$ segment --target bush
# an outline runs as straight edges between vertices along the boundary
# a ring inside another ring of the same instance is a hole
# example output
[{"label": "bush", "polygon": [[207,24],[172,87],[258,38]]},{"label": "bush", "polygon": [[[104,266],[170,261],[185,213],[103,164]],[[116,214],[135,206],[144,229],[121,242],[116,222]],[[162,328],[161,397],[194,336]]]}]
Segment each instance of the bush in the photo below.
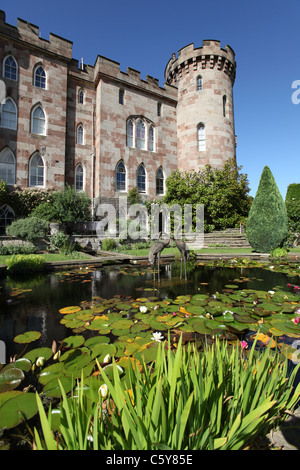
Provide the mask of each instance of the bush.
[{"label": "bush", "polygon": [[14,243],[0,244],[0,255],[5,255],[26,254],[31,254],[36,252],[36,248],[33,243],[27,242],[29,243],[24,243],[22,244],[18,243]]},{"label": "bush", "polygon": [[114,239],[105,239],[102,241],[101,248],[104,251],[110,251],[115,249],[116,247],[116,243]]},{"label": "bush", "polygon": [[265,166],[261,176],[257,192],[250,209],[246,226],[246,232],[249,243],[257,252],[264,252],[268,253],[275,248],[281,245],[287,236],[288,232],[287,213],[285,205],[274,178],[268,166]]},{"label": "bush", "polygon": [[43,269],[43,267],[45,262],[43,256],[30,254],[32,255],[14,255],[6,260],[8,272],[21,272],[34,271]]},{"label": "bush", "polygon": [[44,202],[32,211],[32,216],[43,218],[49,222],[72,223],[83,221],[89,221],[91,218],[90,207],[91,209],[91,201],[87,194],[83,192],[76,192],[74,188],[69,186],[66,186],[63,191],[57,191],[52,194],[51,201]]},{"label": "bush", "polygon": [[287,245],[293,245],[295,238],[295,233],[300,233],[300,184],[290,184],[288,187],[285,202],[287,211],[288,219],[288,236]]},{"label": "bush", "polygon": [[70,237],[63,232],[60,231],[50,236],[50,249],[53,250],[59,250],[68,242],[69,238]]},{"label": "bush", "polygon": [[185,204],[191,204],[193,208],[193,223],[196,227],[196,204],[204,204],[204,228],[205,232],[209,232],[239,226],[239,222],[248,214],[252,199],[248,194],[249,190],[247,175],[240,173],[241,167],[237,167],[234,160],[228,160],[222,169],[215,169],[206,164],[205,168],[198,171],[182,172],[178,170],[172,173],[166,180],[166,194],[163,199],[164,203],[169,204],[180,204],[183,210]]},{"label": "bush", "polygon": [[29,217],[24,219],[20,219],[13,221],[11,225],[7,227],[6,231],[8,236],[20,238],[24,239],[28,241],[34,241],[39,238],[45,239],[49,232],[49,223],[45,220],[34,217]]},{"label": "bush", "polygon": [[6,230],[8,235],[14,237],[18,237],[24,239],[28,241],[33,241],[39,238],[46,238],[49,232],[49,223],[45,220],[34,217],[30,218],[19,219],[13,222]]}]

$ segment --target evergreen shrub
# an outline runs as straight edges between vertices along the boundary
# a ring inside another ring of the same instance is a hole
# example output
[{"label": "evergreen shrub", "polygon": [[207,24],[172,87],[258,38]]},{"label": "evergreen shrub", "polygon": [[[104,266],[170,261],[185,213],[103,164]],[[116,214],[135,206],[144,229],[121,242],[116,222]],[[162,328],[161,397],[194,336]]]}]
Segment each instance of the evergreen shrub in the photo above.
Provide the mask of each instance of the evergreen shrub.
[{"label": "evergreen shrub", "polygon": [[288,231],[287,214],[286,207],[270,168],[265,166],[262,173],[256,195],[250,209],[246,226],[246,232],[249,243],[255,251],[268,253],[277,247],[280,246],[287,236]]},{"label": "evergreen shrub", "polygon": [[8,236],[25,239],[26,240],[32,242],[40,238],[44,239],[48,236],[49,230],[49,223],[45,220],[34,217],[29,217],[24,219],[20,219],[13,221],[11,225],[7,227],[6,231]]}]

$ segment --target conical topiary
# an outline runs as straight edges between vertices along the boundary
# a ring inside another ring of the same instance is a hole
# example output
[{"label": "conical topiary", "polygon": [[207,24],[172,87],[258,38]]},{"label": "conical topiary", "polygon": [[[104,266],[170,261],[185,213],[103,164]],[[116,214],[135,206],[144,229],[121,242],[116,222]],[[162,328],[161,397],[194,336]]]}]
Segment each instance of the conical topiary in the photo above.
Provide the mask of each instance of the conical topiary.
[{"label": "conical topiary", "polygon": [[272,250],[280,245],[286,237],[288,232],[287,217],[287,213],[285,204],[277,186],[276,182],[269,167],[265,166],[262,173],[256,195],[252,203],[248,216],[246,227],[246,232],[249,243],[255,251],[268,253]]}]

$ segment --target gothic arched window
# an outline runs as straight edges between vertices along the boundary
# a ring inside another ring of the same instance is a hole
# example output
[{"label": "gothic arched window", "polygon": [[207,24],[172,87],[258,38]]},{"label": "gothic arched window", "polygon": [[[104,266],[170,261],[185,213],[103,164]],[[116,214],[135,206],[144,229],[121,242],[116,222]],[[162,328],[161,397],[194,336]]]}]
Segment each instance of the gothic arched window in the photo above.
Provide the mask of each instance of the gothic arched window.
[{"label": "gothic arched window", "polygon": [[37,66],[34,73],[34,85],[37,87],[45,89],[46,87],[46,74],[44,68],[40,65],[41,66]]},{"label": "gothic arched window", "polygon": [[82,165],[80,164],[78,164],[75,170],[75,191],[83,191],[84,187],[84,170]]},{"label": "gothic arched window", "polygon": [[143,193],[147,192],[146,191],[146,172],[143,164],[142,164],[138,167],[137,174],[137,186],[138,192]]},{"label": "gothic arched window", "polygon": [[116,167],[115,180],[116,187],[116,191],[125,191],[126,189],[126,168],[123,162],[121,160],[117,165]]},{"label": "gothic arched window", "polygon": [[15,183],[16,164],[15,157],[12,151],[7,147],[1,151],[0,156],[0,180],[6,181],[5,182],[9,185],[14,185]]},{"label": "gothic arched window", "polygon": [[44,186],[44,163],[42,158],[38,152],[31,157],[29,164],[29,185],[32,186]]}]

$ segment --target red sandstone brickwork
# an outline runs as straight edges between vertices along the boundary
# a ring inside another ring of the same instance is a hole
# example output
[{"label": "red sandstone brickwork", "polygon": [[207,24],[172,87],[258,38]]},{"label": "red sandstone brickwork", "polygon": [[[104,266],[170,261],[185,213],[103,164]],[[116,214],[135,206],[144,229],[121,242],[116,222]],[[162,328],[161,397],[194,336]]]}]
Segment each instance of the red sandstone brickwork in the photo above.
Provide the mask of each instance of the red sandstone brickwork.
[{"label": "red sandstone brickwork", "polygon": [[[228,158],[235,157],[235,140],[233,98],[232,89],[235,76],[235,58],[231,47],[221,49],[219,41],[203,41],[203,46],[197,49],[191,44],[178,52],[178,59],[174,54],[167,65],[165,73],[166,81],[164,87],[160,87],[157,79],[147,75],[143,80],[139,72],[129,67],[126,72],[121,71],[118,63],[99,55],[94,66],[81,64],[72,57],[72,43],[51,33],[48,40],[40,38],[39,27],[18,19],[17,28],[5,23],[5,13],[0,11],[0,72],[6,86],[7,95],[13,99],[18,109],[18,121],[17,130],[0,128],[0,151],[9,146],[16,158],[16,185],[25,189],[29,184],[29,160],[35,152],[41,153],[45,166],[45,188],[62,188],[65,184],[74,185],[76,168],[79,163],[84,169],[84,189],[94,199],[116,198],[137,186],[137,170],[140,164],[144,165],[146,172],[146,190],[142,197],[150,200],[156,197],[156,172],[161,167],[165,180],[174,169],[195,170],[208,163],[220,168]],[[146,124],[147,130],[152,124],[155,137],[153,150],[143,150],[127,145],[126,124],[130,117],[136,124],[140,117]],[[32,134],[30,115],[37,104],[42,106],[46,115],[46,135]],[[18,63],[18,81],[3,78],[3,60],[8,55],[12,55]],[[115,168],[121,159],[126,168],[126,190],[119,193],[116,189]],[[38,63],[42,65],[46,73],[47,81],[46,89],[35,87],[33,81],[34,70]],[[197,140],[197,127],[199,123],[205,124],[205,151],[199,151]],[[83,142],[79,143],[77,139],[78,124],[83,126]],[[198,74],[203,78],[203,90],[197,90],[196,83]],[[123,104],[119,103],[120,89],[124,94]],[[223,96],[227,97],[224,117]],[[83,94],[83,103],[78,99],[81,90]],[[162,108],[159,116],[158,103]]]}]

